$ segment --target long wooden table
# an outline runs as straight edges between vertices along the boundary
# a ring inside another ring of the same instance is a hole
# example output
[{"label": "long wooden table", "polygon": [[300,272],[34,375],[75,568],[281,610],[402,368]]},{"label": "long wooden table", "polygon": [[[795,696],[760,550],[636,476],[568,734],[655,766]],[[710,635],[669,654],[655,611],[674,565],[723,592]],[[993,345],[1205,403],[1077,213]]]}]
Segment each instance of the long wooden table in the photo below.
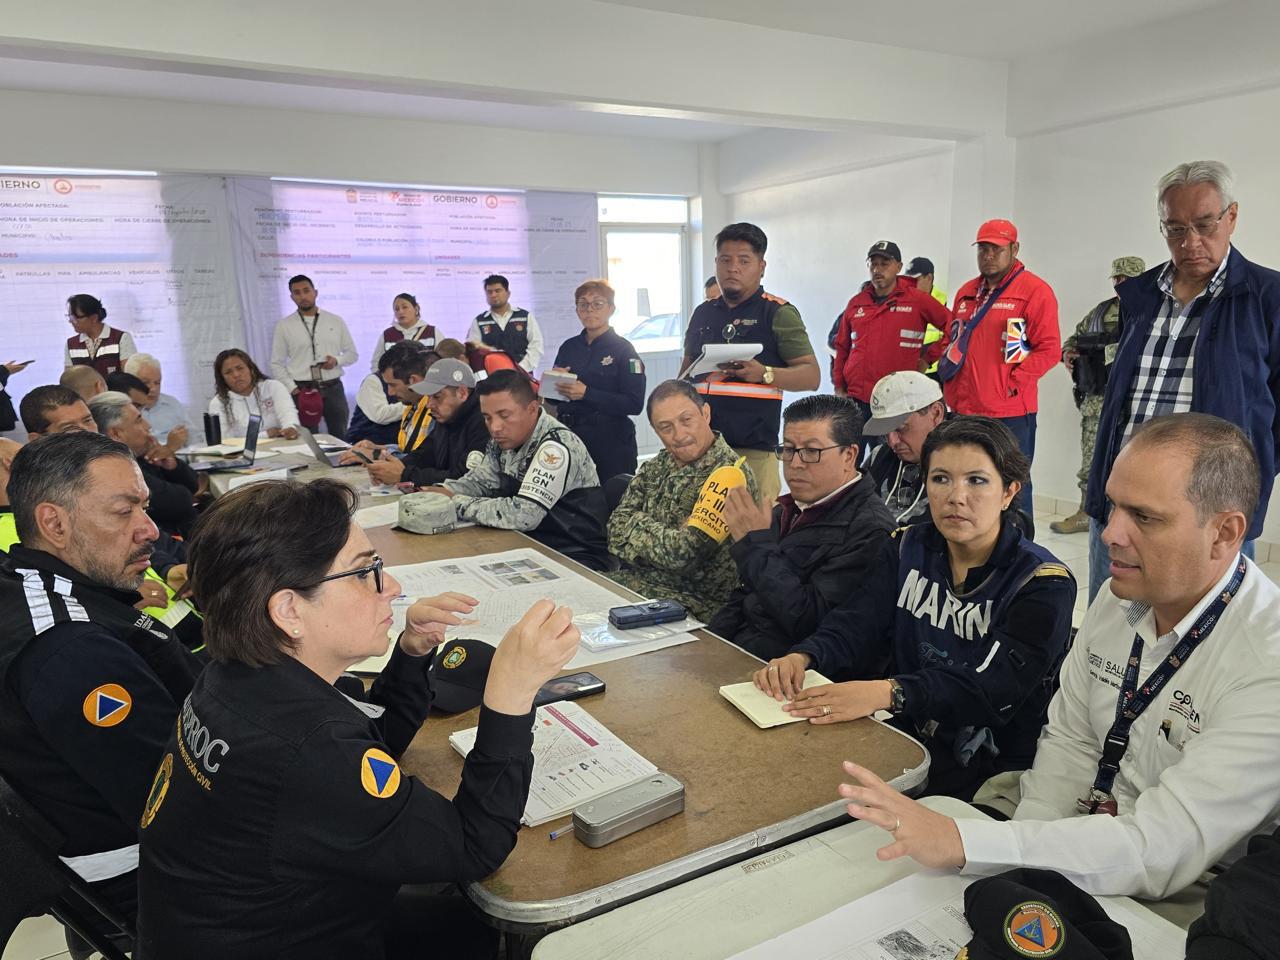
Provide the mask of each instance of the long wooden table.
[{"label": "long wooden table", "polygon": [[[639,753],[686,784],[685,812],[596,850],[567,835],[552,841],[548,832],[560,823],[520,830],[516,848],[498,872],[469,888],[469,896],[500,929],[533,936],[583,919],[848,819],[835,793],[843,759],[855,759],[905,791],[921,785],[926,777],[929,756],[919,743],[888,726],[869,719],[835,725],[794,724],[761,731],[717,693],[721,685],[747,679],[761,661],[708,632],[698,631],[694,642],[591,667],[607,684],[607,691],[580,703]],[[463,557],[528,546],[615,590],[623,603],[637,595],[520,534],[484,528],[470,528],[439,536],[419,536],[380,526],[366,531],[388,565]],[[459,785],[463,760],[448,745],[447,734],[476,725],[478,710],[454,716],[431,718],[403,757],[404,768],[441,793],[452,797]]]}]

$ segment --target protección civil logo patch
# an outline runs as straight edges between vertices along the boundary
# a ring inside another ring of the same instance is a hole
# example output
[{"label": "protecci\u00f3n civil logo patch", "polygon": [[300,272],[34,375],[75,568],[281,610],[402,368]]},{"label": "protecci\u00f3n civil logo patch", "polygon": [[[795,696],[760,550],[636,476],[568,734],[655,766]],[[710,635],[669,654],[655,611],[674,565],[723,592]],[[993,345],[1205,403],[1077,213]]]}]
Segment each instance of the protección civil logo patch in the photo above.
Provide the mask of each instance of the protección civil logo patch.
[{"label": "protecci\u00f3n civil logo patch", "polygon": [[378,748],[368,748],[361,758],[360,771],[361,783],[366,792],[376,798],[382,799],[394,796],[400,783],[401,775],[398,765],[388,754]]},{"label": "protecci\u00f3n civil logo patch", "polygon": [[1035,958],[1048,958],[1057,955],[1065,944],[1065,930],[1059,915],[1043,901],[1029,901],[1016,906],[1007,916],[1004,928],[1004,935],[1007,943],[1019,956]]},{"label": "protecci\u00f3n civil logo patch", "polygon": [[93,726],[102,728],[113,727],[124,721],[130,713],[132,705],[131,695],[119,684],[103,684],[90,692],[83,701],[82,710],[85,719]]},{"label": "protecci\u00f3n civil logo patch", "polygon": [[146,829],[154,819],[167,794],[172,777],[173,759],[173,753],[168,753],[164,757],[155,777],[151,790],[146,801],[140,825],[142,829]]}]

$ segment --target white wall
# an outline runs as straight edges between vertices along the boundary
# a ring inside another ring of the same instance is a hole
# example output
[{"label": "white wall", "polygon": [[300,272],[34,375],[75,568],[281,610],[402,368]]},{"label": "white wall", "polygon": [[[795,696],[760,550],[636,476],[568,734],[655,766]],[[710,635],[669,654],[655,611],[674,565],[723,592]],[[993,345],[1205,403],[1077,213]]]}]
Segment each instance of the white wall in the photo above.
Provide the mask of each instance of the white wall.
[{"label": "white wall", "polygon": [[[1280,265],[1280,191],[1275,190],[1275,159],[1280,153],[1280,130],[1268,119],[1280,115],[1280,90],[1274,89],[1170,108],[1018,140],[1016,164],[1016,216],[1027,266],[1047,279],[1058,294],[1064,336],[1095,303],[1109,295],[1108,268],[1114,256],[1141,255],[1152,265],[1167,259],[1167,250],[1157,228],[1154,187],[1158,178],[1179,162],[1210,157],[1228,163],[1236,173],[1240,216],[1234,242],[1249,259],[1270,266]],[[1069,380],[1061,366],[1043,379],[1034,477],[1037,493],[1069,499],[1075,496],[1074,477],[1078,462],[1078,418],[1071,400]],[[1280,509],[1273,509],[1262,539],[1280,541]]]},{"label": "white wall", "polygon": [[735,193],[730,199],[731,218],[757,223],[769,236],[765,288],[797,304],[823,368],[823,390],[831,390],[826,361],[826,337],[832,322],[867,277],[865,262],[867,249],[880,238],[898,242],[905,260],[920,254],[946,264],[951,224],[952,154],[945,152],[805,181]]},{"label": "white wall", "polygon": [[698,144],[679,141],[550,133],[387,118],[172,101],[0,90],[0,115],[5,118],[3,165],[69,166],[268,176],[281,175],[329,179],[437,185],[688,195],[698,193]]}]

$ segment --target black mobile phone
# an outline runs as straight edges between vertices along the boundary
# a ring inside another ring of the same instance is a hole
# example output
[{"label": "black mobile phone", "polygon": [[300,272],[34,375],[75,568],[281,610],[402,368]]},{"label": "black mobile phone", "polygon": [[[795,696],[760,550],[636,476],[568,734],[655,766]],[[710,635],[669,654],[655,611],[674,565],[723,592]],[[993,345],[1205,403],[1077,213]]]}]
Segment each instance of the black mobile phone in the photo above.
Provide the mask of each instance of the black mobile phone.
[{"label": "black mobile phone", "polygon": [[615,607],[609,609],[609,623],[620,629],[629,629],[683,620],[688,616],[686,608],[681,604],[672,600],[654,600],[632,605]]},{"label": "black mobile phone", "polygon": [[534,707],[558,701],[573,700],[605,691],[606,683],[591,672],[581,672],[552,679],[542,686],[535,697]]}]

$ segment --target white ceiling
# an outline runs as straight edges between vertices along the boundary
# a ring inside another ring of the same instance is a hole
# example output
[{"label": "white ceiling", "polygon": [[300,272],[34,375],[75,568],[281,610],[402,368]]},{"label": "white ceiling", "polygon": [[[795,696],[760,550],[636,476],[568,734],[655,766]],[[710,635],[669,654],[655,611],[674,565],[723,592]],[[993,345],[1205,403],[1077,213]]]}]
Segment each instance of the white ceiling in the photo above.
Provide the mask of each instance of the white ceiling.
[{"label": "white ceiling", "polygon": [[703,120],[603,112],[571,107],[456,99],[405,92],[397,93],[317,85],[315,77],[302,84],[137,68],[0,57],[0,89],[8,89],[158,99],[456,123],[551,132],[605,136],[658,138],[695,142],[719,142],[755,128]]},{"label": "white ceiling", "polygon": [[976,58],[1011,60],[1094,37],[1222,5],[1232,0],[1033,0],[917,0],[888,4],[880,0],[688,0],[600,0],[612,4],[924,51],[952,53]]}]

